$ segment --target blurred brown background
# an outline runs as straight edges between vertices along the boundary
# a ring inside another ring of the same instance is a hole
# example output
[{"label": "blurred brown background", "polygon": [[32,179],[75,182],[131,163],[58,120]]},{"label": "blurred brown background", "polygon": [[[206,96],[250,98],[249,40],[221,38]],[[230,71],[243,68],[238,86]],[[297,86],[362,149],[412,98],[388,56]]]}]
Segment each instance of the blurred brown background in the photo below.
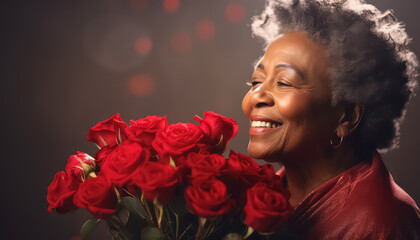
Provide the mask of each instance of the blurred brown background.
[{"label": "blurred brown background", "polygon": [[[78,239],[78,230],[89,215],[84,209],[65,215],[47,213],[46,196],[47,188],[56,172],[64,169],[68,156],[79,150],[93,155],[97,148],[86,140],[87,130],[96,123],[119,111],[125,121],[152,115],[168,115],[169,122],[193,122],[193,116],[209,110],[234,118],[239,124],[239,135],[230,143],[230,148],[245,153],[248,139],[248,123],[241,109],[241,101],[248,88],[253,63],[263,53],[259,42],[251,37],[250,18],[261,11],[265,2],[252,0],[88,0],[61,1],[53,0],[17,1],[2,2],[0,9],[1,86],[2,122],[2,143],[0,239]],[[420,199],[419,179],[420,155],[419,137],[420,133],[420,97],[410,103],[405,123],[402,128],[401,148],[383,156],[396,181],[419,203]],[[382,10],[393,8],[398,18],[406,23],[409,35],[414,38],[412,48],[420,56],[420,30],[418,26],[420,4],[419,0],[370,0]],[[103,224],[94,239],[110,239]]]}]

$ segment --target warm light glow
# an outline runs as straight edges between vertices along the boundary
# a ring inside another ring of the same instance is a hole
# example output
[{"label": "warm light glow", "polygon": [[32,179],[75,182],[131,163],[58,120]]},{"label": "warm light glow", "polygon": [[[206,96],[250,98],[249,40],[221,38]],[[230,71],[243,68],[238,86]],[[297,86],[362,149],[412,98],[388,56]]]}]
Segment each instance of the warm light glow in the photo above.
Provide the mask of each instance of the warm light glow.
[{"label": "warm light glow", "polygon": [[200,20],[200,21],[196,23],[195,28],[196,34],[199,39],[204,40],[208,40],[214,37],[215,31],[215,26],[212,20]]},{"label": "warm light glow", "polygon": [[180,32],[175,34],[171,37],[171,44],[174,50],[178,52],[183,53],[187,51],[191,48],[192,44],[192,41],[190,36],[184,32]]},{"label": "warm light glow", "polygon": [[[145,36],[149,36],[149,33],[139,21],[133,18],[122,15],[114,14],[108,14],[94,18],[86,25],[84,33],[84,45],[86,53],[95,63],[105,68],[115,72],[121,72],[130,71],[139,67],[146,61],[148,56],[144,56],[136,51],[136,40],[140,37]],[[143,46],[141,50],[145,52],[148,49]]]},{"label": "warm light glow", "polygon": [[227,5],[225,11],[225,16],[228,21],[232,23],[237,23],[241,22],[244,18],[245,14],[245,8],[242,4],[238,3],[231,3]]},{"label": "warm light glow", "polygon": [[152,48],[152,40],[147,36],[143,36],[138,38],[137,38],[135,42],[135,48],[138,53],[142,55],[148,55],[150,52]]},{"label": "warm light glow", "polygon": [[70,240],[82,240],[82,237],[79,235],[75,235],[71,237]]},{"label": "warm light glow", "polygon": [[163,6],[165,11],[171,13],[175,12],[179,9],[180,5],[179,0],[164,0]]},{"label": "warm light glow", "polygon": [[154,83],[152,78],[150,75],[146,74],[139,74],[131,77],[129,81],[129,90],[131,94],[139,96],[145,96],[150,95],[153,91],[154,87]]},{"label": "warm light glow", "polygon": [[130,0],[131,4],[131,7],[135,10],[141,11],[147,8],[148,2],[148,0]]}]

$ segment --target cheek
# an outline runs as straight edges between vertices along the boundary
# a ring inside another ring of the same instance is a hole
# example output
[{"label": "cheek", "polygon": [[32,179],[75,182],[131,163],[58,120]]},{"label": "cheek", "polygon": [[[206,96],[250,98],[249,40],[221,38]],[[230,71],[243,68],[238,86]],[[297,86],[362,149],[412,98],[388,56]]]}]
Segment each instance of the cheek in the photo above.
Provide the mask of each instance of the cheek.
[{"label": "cheek", "polygon": [[297,121],[305,117],[306,116],[310,109],[310,100],[307,95],[302,94],[298,94],[290,93],[292,94],[287,94],[282,96],[282,97],[277,99],[276,104],[279,111],[287,120],[292,121]]},{"label": "cheek", "polygon": [[248,117],[250,116],[251,109],[252,109],[250,101],[250,93],[248,92],[244,97],[242,103],[242,109],[245,115]]}]

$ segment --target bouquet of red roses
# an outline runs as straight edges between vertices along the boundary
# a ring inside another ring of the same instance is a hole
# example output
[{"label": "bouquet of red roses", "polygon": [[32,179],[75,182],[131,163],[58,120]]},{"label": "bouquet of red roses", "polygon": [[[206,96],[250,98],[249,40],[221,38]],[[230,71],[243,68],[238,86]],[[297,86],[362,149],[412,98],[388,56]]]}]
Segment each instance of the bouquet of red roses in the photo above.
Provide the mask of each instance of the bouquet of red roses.
[{"label": "bouquet of red roses", "polygon": [[282,185],[280,177],[276,175],[272,166],[268,164],[260,166],[251,158],[231,150],[227,160],[222,154],[229,140],[235,136],[238,130],[236,122],[231,119],[212,112],[206,112],[203,119],[195,117],[199,124],[185,123],[168,124],[166,117],[150,116],[135,121],[131,119],[129,127],[117,114],[97,124],[89,130],[87,139],[97,144],[99,151],[92,157],[82,151],[70,157],[64,171],[58,171],[48,189],[47,199],[49,203],[48,212],[54,209],[59,213],[67,213],[83,207],[94,216],[82,226],[81,234],[86,240],[100,221],[106,222],[114,239],[243,239],[248,238],[259,239],[262,235],[272,234],[282,227],[290,215],[291,208],[288,202],[289,195]]}]

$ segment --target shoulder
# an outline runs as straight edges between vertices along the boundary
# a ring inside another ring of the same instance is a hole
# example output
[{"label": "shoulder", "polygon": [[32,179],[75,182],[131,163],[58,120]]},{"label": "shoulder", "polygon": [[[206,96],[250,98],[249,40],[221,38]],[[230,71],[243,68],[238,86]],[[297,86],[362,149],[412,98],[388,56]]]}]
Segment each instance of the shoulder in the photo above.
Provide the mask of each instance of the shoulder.
[{"label": "shoulder", "polygon": [[420,239],[420,215],[418,207],[412,198],[402,189],[397,185],[383,163],[378,153],[371,162],[360,164],[320,187],[297,208],[294,217],[295,229],[305,229],[304,235],[313,239]]},{"label": "shoulder", "polygon": [[345,187],[341,190],[348,194],[344,200],[345,204],[335,219],[342,224],[341,228],[346,230],[342,234],[351,238],[364,239],[420,239],[420,214],[419,209],[414,200],[400,187],[395,182],[378,155],[373,158],[372,165],[368,173],[360,178],[356,177]]},{"label": "shoulder", "polygon": [[386,168],[378,153],[374,158],[369,169],[368,174],[363,173],[359,176],[353,176],[346,187],[341,190],[348,192],[346,202],[347,200],[349,206],[356,206],[360,211],[353,212],[354,214],[369,213],[367,216],[374,218],[380,218],[390,216],[397,219],[402,220],[401,218],[413,215],[419,217],[419,209],[414,200],[399,186],[395,182],[392,176]]},{"label": "shoulder", "polygon": [[344,235],[352,236],[350,239],[356,236],[369,239],[420,239],[420,218],[419,209],[411,198],[399,187],[395,183],[396,187],[391,188],[397,191],[389,191],[387,194],[385,191],[372,189],[368,192],[355,191],[349,199],[348,205],[337,216],[338,222],[342,223],[341,229],[346,229]]}]

